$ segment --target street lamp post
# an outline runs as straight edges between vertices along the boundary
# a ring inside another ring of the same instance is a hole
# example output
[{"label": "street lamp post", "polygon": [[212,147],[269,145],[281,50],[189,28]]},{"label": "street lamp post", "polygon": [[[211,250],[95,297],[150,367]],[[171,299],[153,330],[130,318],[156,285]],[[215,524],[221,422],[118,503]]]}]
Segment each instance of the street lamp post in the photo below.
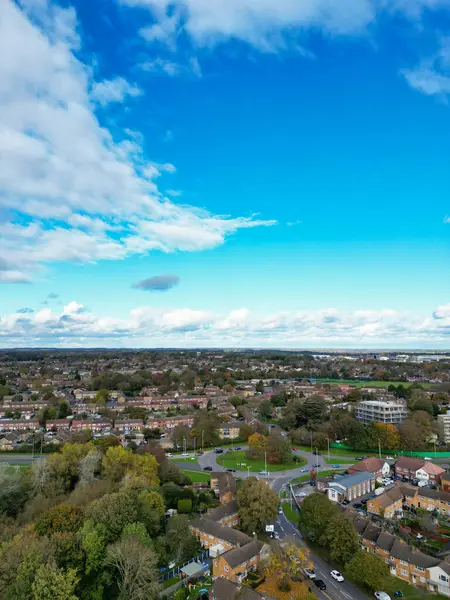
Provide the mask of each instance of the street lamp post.
[{"label": "street lamp post", "polygon": [[202,453],[204,450],[204,430],[202,430]]},{"label": "street lamp post", "polygon": [[330,441],[328,436],[327,437],[328,454],[328,460],[330,460]]}]

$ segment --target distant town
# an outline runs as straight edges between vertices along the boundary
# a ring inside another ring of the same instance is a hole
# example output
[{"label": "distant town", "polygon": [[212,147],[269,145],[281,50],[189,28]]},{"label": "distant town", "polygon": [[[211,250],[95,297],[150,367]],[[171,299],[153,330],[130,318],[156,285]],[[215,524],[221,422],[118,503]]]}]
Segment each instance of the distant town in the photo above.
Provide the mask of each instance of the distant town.
[{"label": "distant town", "polygon": [[[269,352],[251,351],[112,351],[7,350],[0,352],[0,485],[1,539],[0,594],[13,598],[22,584],[10,568],[15,552],[28,559],[22,536],[45,562],[44,539],[53,544],[45,575],[72,581],[76,593],[98,590],[99,598],[119,597],[245,599],[301,598],[362,599],[374,593],[380,599],[450,596],[450,354]],[[145,557],[140,585],[113,577],[127,556],[131,573]],[[66,556],[63,533],[80,554]],[[150,585],[153,596],[138,595]],[[92,555],[94,539],[102,553]],[[32,588],[28,597],[38,598]]]}]

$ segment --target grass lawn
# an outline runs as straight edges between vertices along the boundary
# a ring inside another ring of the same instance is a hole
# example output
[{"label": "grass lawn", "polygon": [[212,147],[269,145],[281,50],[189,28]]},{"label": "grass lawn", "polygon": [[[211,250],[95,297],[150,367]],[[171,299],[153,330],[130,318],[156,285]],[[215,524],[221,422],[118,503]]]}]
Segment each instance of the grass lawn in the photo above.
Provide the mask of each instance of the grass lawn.
[{"label": "grass lawn", "polygon": [[180,470],[191,479],[194,483],[198,483],[209,482],[211,478],[210,473],[198,471],[183,469]]},{"label": "grass lawn", "polygon": [[171,462],[177,462],[184,463],[182,462],[193,464],[198,464],[198,458],[199,457],[190,455],[189,457],[182,457],[181,454],[173,454],[173,457],[167,459]]},{"label": "grass lawn", "polygon": [[171,578],[164,581],[162,585],[163,585],[163,589],[166,589],[174,585],[180,581],[180,576],[175,576]]},{"label": "grass lawn", "polygon": [[[217,462],[226,468],[232,468],[245,471],[249,467],[251,472],[258,472],[264,470],[265,466],[264,458],[253,460],[249,460],[246,455],[245,451],[237,451],[218,456]],[[301,462],[294,462],[293,460],[287,464],[273,464],[267,463],[267,470],[270,472],[280,471],[297,468],[306,464],[306,460],[301,457]],[[245,464],[245,466],[241,466],[240,462]]]},{"label": "grass lawn", "polygon": [[356,460],[352,459],[347,459],[339,460],[335,458],[333,458],[327,459],[329,458],[324,458],[325,462],[328,464],[354,464]]},{"label": "grass lawn", "polygon": [[292,522],[295,525],[299,524],[298,523],[299,518],[299,514],[297,510],[293,507],[291,505],[289,502],[282,502],[281,504],[284,514],[288,520]]},{"label": "grass lawn", "polygon": [[[317,474],[318,477],[328,476],[337,473],[342,473],[343,471],[344,470],[334,469],[332,470],[319,470]],[[291,484],[305,482],[305,481],[309,481],[311,477],[309,473],[302,475],[294,479],[290,482]]]}]

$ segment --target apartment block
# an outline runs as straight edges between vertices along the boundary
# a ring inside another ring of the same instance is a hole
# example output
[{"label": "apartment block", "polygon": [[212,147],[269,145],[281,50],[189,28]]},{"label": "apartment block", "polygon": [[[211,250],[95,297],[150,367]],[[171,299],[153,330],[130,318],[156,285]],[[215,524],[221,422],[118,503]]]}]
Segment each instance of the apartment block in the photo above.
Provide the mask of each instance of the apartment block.
[{"label": "apartment block", "polygon": [[373,421],[378,422],[397,425],[402,423],[407,417],[409,412],[406,405],[406,401],[400,400],[366,400],[358,403],[355,408],[355,415],[356,419],[365,423],[369,423]]},{"label": "apartment block", "polygon": [[439,436],[440,440],[446,444],[450,444],[450,410],[446,414],[438,415],[437,419],[438,423]]}]

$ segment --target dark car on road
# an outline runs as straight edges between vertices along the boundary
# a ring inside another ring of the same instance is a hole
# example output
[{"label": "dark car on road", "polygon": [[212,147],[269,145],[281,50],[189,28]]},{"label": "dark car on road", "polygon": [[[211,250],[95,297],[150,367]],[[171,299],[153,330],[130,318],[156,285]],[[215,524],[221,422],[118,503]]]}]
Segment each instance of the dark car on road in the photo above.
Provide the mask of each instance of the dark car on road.
[{"label": "dark car on road", "polygon": [[202,469],[205,471],[211,471],[214,469],[210,466],[207,466]]},{"label": "dark car on road", "polygon": [[238,446],[234,449],[237,451],[240,451],[241,449],[242,448]]},{"label": "dark car on road", "polygon": [[320,468],[321,465],[318,463],[316,464],[315,465],[314,463],[313,468]]},{"label": "dark car on road", "polygon": [[228,468],[227,470],[228,472],[232,472],[232,473],[236,472],[236,469],[232,468]]},{"label": "dark car on road", "polygon": [[324,581],[320,579],[316,579],[315,578],[314,583],[320,590],[326,590],[326,585]]},{"label": "dark car on road", "polygon": [[321,455],[321,452],[320,451],[316,451],[316,450],[312,453],[315,455]]},{"label": "dark car on road", "polygon": [[361,502],[357,502],[353,504],[353,508],[357,509],[360,508],[361,508],[362,504]]},{"label": "dark car on road", "polygon": [[218,447],[219,448],[215,448],[215,452],[216,454],[220,454],[223,453],[223,449]]}]

